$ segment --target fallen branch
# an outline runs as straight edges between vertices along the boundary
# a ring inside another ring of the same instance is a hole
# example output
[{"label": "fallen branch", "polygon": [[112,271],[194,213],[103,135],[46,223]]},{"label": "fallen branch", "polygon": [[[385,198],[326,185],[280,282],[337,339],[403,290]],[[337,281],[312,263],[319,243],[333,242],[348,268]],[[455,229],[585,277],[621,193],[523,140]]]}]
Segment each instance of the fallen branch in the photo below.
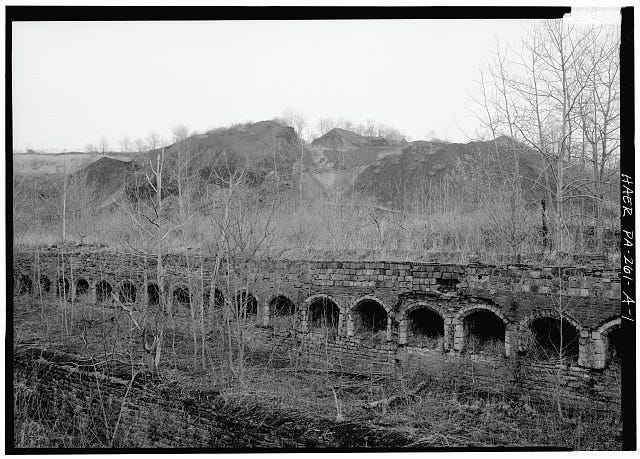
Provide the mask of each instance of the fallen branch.
[{"label": "fallen branch", "polygon": [[127,313],[135,328],[136,329],[140,331],[140,327],[136,319],[134,318],[132,309],[121,302],[117,296],[113,293],[110,294],[112,302],[118,305],[123,311],[127,312]]},{"label": "fallen branch", "polygon": [[364,408],[369,409],[375,408],[382,405],[384,415],[386,413],[387,409],[393,404],[399,400],[418,395],[419,393],[427,387],[429,381],[424,381],[417,386],[414,390],[408,393],[399,394],[383,399],[371,402],[365,405]]}]

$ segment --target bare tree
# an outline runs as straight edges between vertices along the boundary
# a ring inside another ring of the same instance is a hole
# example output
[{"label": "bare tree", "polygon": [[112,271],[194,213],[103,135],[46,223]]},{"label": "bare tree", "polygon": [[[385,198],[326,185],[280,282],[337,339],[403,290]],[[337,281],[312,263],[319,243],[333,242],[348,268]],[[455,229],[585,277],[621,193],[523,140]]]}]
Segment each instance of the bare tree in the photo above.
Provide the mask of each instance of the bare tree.
[{"label": "bare tree", "polygon": [[[136,180],[133,192],[134,196],[133,200],[126,196],[121,196],[117,199],[113,198],[115,204],[122,209],[139,232],[139,245],[130,247],[136,252],[156,260],[156,283],[158,287],[158,309],[154,317],[153,331],[149,330],[148,325],[144,325],[141,338],[142,346],[147,354],[146,364],[150,372],[157,373],[160,367],[165,331],[165,318],[167,314],[171,314],[170,303],[167,298],[166,285],[166,278],[163,260],[163,256],[168,250],[168,237],[172,234],[181,229],[181,222],[172,221],[167,217],[166,204],[163,200],[166,169],[165,149],[164,142],[160,141],[161,149],[157,154],[146,159],[145,167],[141,169],[139,173],[145,182],[140,183]],[[148,187],[153,193],[148,200],[142,190]],[[141,314],[146,317],[146,309]]]},{"label": "bare tree", "polygon": [[338,123],[334,120],[331,118],[320,118],[318,124],[319,133],[321,136],[325,134],[331,130],[337,127]]},{"label": "bare tree", "polygon": [[135,150],[138,155],[141,155],[146,152],[150,149],[145,139],[139,138],[134,141]]},{"label": "bare tree", "polygon": [[107,139],[106,135],[103,134],[100,141],[99,147],[103,156],[108,152],[109,148],[108,140]]},{"label": "bare tree", "polygon": [[147,138],[146,140],[150,150],[154,150],[158,148],[160,144],[160,138],[158,134],[154,132],[152,132]]},{"label": "bare tree", "polygon": [[376,122],[372,119],[367,119],[366,122],[365,129],[364,127],[363,135],[374,137],[376,134]]},{"label": "bare tree", "polygon": [[339,127],[346,130],[352,130],[354,129],[354,125],[351,121],[344,118],[340,118],[336,127]]},{"label": "bare tree", "polygon": [[215,180],[222,188],[206,202],[209,225],[216,236],[216,241],[207,246],[206,250],[214,259],[213,279],[218,283],[211,288],[212,295],[215,287],[219,287],[228,299],[223,317],[222,329],[226,338],[222,348],[217,349],[240,383],[244,371],[246,327],[254,317],[249,312],[249,304],[246,297],[235,296],[239,289],[250,290],[256,279],[247,276],[243,285],[239,285],[233,273],[242,270],[243,263],[266,257],[274,257],[271,249],[276,233],[275,221],[276,207],[275,202],[268,200],[258,191],[246,186],[245,177],[250,168],[250,164],[239,165],[224,152],[219,156],[220,165],[212,172],[216,175]]},{"label": "bare tree", "polygon": [[293,127],[297,134],[300,140],[300,150],[299,173],[299,204],[302,205],[303,190],[302,192],[303,185],[304,153],[304,147],[305,139],[310,134],[307,128],[307,122],[306,118],[302,113],[298,112],[291,107],[285,111],[283,115],[289,124],[289,125]]},{"label": "bare tree", "polygon": [[95,190],[87,181],[87,173],[83,169],[72,174],[67,174],[63,179],[66,183],[64,187],[66,196],[65,199],[65,232],[73,237],[79,238],[80,243],[84,243],[86,238],[91,234],[95,218],[95,211],[96,195]]},{"label": "bare tree", "polygon": [[98,148],[94,145],[95,144],[89,143],[85,145],[85,149],[84,149],[86,153],[98,153]]},{"label": "bare tree", "polygon": [[466,203],[462,206],[465,212],[477,212],[483,222],[482,227],[485,231],[483,237],[486,243],[499,249],[503,253],[508,249],[514,263],[520,263],[523,245],[530,241],[535,242],[535,236],[538,231],[538,213],[527,201],[521,178],[512,173],[515,161],[509,151],[515,149],[507,139],[497,139],[488,151],[479,151],[460,158],[445,182],[453,185],[454,200]]},{"label": "bare tree", "polygon": [[[548,201],[553,203],[553,214],[554,246],[557,251],[564,251],[568,245],[564,237],[567,227],[567,208],[573,200],[592,195],[589,184],[592,180],[580,174],[573,153],[578,143],[577,138],[583,136],[579,125],[585,125],[583,103],[597,68],[595,59],[590,62],[588,57],[603,44],[600,30],[594,27],[578,27],[564,20],[538,22],[517,52],[512,54],[507,47],[504,51],[497,47],[495,60],[491,65],[487,75],[484,71],[480,72],[481,97],[475,99],[481,110],[476,114],[492,138],[504,135],[517,139],[539,154],[545,164],[536,183],[547,190]],[[520,175],[519,158],[515,154],[515,175]],[[609,62],[611,70],[618,65],[610,59],[599,59]],[[606,55],[610,57],[615,53],[611,52]]]},{"label": "bare tree", "polygon": [[593,192],[596,250],[600,252],[603,248],[603,205],[605,201],[604,187],[611,183],[617,171],[611,167],[619,153],[620,104],[619,53],[620,36],[618,28],[600,31],[600,46],[589,49],[586,55],[585,63],[579,76],[585,80],[585,90],[579,101],[579,117],[577,121],[582,132],[583,140],[581,147],[581,165],[586,168],[588,160],[585,155],[586,145],[591,150],[592,186],[588,188]]},{"label": "bare tree", "polygon": [[[196,215],[192,205],[194,198],[194,188],[198,173],[197,168],[194,164],[194,159],[196,155],[188,129],[183,125],[173,128],[173,161],[171,162],[175,185],[177,192],[177,201],[178,205],[177,220],[182,241],[183,248],[188,249],[188,228]],[[191,327],[193,346],[193,358],[194,370],[197,366],[197,360],[199,347],[197,334],[196,307],[199,307],[198,316],[203,319],[204,307],[201,294],[192,298],[189,302],[189,308],[191,319]],[[185,256],[187,267],[187,279],[190,294],[196,290],[195,280],[192,274],[194,262],[187,249]],[[202,347],[204,350],[204,330],[201,330]]]},{"label": "bare tree", "polygon": [[128,136],[124,136],[119,142],[120,148],[122,152],[127,153],[130,151],[131,146],[131,142]]}]

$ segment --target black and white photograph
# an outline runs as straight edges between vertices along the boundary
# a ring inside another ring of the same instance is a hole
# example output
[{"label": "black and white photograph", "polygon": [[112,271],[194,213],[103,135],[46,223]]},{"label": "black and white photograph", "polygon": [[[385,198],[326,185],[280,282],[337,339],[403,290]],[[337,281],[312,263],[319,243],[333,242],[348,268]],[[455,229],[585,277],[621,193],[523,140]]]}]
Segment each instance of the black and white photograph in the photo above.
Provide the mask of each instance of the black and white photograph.
[{"label": "black and white photograph", "polygon": [[633,8],[627,7],[248,7],[6,7],[6,200],[5,452],[12,454],[200,452],[247,453],[481,451],[613,451],[636,450],[635,227]]}]

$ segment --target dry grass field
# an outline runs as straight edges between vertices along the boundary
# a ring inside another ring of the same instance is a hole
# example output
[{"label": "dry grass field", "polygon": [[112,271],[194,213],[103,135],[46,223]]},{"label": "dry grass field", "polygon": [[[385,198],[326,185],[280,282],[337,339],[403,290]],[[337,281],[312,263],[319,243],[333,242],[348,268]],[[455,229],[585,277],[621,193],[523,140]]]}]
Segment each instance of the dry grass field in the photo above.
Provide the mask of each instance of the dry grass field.
[{"label": "dry grass field", "polygon": [[[415,447],[482,447],[493,446],[516,447],[549,446],[573,449],[619,449],[621,444],[621,421],[618,415],[593,411],[586,407],[565,411],[565,416],[559,417],[552,401],[535,400],[518,393],[496,393],[457,383],[454,376],[427,377],[416,371],[394,375],[331,372],[329,366],[310,368],[291,358],[292,352],[283,353],[255,342],[247,345],[241,374],[237,365],[228,366],[228,347],[223,344],[225,324],[220,321],[219,314],[207,314],[206,364],[194,363],[189,318],[184,313],[171,316],[165,338],[165,367],[160,380],[162,384],[217,392],[224,400],[250,411],[252,406],[285,411],[304,418],[336,420],[337,410],[344,421],[364,426],[380,426],[405,433],[415,438]],[[14,339],[17,347],[29,346],[72,353],[89,359],[105,371],[115,372],[125,380],[143,372],[143,353],[139,334],[133,331],[128,314],[111,306],[99,306],[82,303],[69,304],[53,299],[44,302],[27,295],[14,298]],[[21,381],[14,381],[16,389],[15,406],[15,443],[21,447],[94,447],[107,446],[89,438],[81,438],[68,431],[68,419],[33,419],[28,416],[41,401],[32,398]],[[385,410],[364,408],[370,402],[409,392],[425,380],[429,381],[427,388],[415,396],[409,396]],[[247,323],[242,325],[248,330],[254,325]]]}]

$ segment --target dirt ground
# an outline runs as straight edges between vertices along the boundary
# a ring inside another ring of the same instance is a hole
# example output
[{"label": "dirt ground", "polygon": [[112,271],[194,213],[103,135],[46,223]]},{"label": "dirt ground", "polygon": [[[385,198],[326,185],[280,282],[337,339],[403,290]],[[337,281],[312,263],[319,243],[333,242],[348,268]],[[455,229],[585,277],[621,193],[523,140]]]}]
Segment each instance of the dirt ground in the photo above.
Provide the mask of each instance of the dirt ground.
[{"label": "dirt ground", "polygon": [[[409,395],[425,379],[418,373],[388,375],[332,372],[329,367],[311,368],[291,358],[292,353],[277,352],[267,347],[240,346],[237,334],[240,328],[234,323],[224,323],[213,317],[205,317],[205,344],[203,353],[201,323],[195,323],[197,348],[194,358],[193,321],[185,310],[180,315],[166,318],[164,347],[160,375],[162,381],[196,389],[218,390],[222,396],[235,401],[253,403],[306,416],[392,428],[416,438],[415,447],[515,447],[548,446],[576,449],[616,450],[621,448],[622,422],[618,413],[596,413],[584,408],[564,411],[561,417],[552,404],[534,403],[525,395],[509,393],[491,393],[480,387],[449,386],[431,380],[416,396]],[[81,355],[108,371],[109,367],[130,368],[130,375],[144,371],[142,335],[125,311],[81,303],[70,304],[57,299],[41,300],[30,295],[14,297],[14,346],[31,346]],[[133,316],[140,325],[152,328],[154,314],[135,311]],[[368,403],[403,394],[396,403],[369,408]]]}]

